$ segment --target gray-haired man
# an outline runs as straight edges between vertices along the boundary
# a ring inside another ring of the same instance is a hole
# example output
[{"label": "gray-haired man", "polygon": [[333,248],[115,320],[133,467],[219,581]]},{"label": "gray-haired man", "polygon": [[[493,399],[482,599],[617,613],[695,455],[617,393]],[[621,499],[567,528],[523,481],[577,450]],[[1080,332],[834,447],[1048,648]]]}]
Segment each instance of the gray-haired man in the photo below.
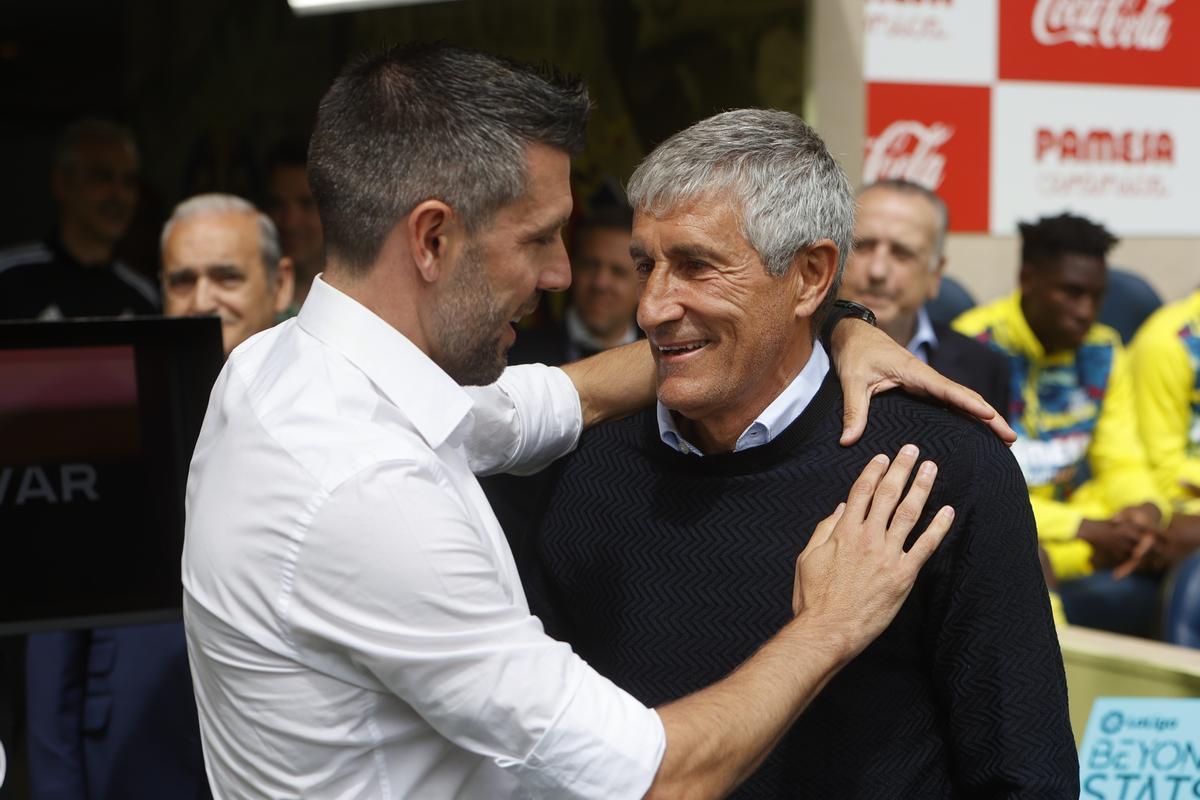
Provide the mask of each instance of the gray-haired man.
[{"label": "gray-haired man", "polygon": [[1004,356],[932,319],[923,306],[937,296],[946,262],[944,251],[948,225],[948,210],[942,199],[925,187],[905,180],[887,179],[867,186],[859,192],[853,252],[848,256],[841,296],[867,306],[875,313],[878,326],[898,343],[943,374],[979,392],[994,407],[1007,415],[1010,394],[1008,361]]},{"label": "gray-haired man", "polygon": [[644,285],[638,316],[656,361],[658,407],[590,430],[562,465],[539,527],[529,540],[523,571],[534,611],[591,665],[649,706],[698,689],[735,669],[789,619],[790,553],[845,492],[863,465],[880,452],[914,460],[914,442],[941,472],[923,519],[944,504],[957,512],[948,538],[919,576],[914,593],[881,637],[837,675],[737,793],[737,797],[1075,798],[1080,790],[1062,664],[1039,565],[1032,515],[1020,471],[1009,453],[982,427],[907,395],[891,392],[872,401],[872,422],[860,443],[846,449],[838,445],[844,397],[812,323],[833,294],[851,238],[854,202],[846,179],[816,134],[792,113],[745,109],[706,119],[666,141],[639,166],[628,187],[636,213],[631,250]]},{"label": "gray-haired man", "polygon": [[242,198],[225,194],[204,194],[190,198],[177,206],[163,228],[161,240],[164,313],[168,316],[219,315],[222,325],[223,345],[226,355],[249,337],[272,326],[291,302],[293,291],[293,264],[289,258],[282,256],[277,229],[269,217]]}]

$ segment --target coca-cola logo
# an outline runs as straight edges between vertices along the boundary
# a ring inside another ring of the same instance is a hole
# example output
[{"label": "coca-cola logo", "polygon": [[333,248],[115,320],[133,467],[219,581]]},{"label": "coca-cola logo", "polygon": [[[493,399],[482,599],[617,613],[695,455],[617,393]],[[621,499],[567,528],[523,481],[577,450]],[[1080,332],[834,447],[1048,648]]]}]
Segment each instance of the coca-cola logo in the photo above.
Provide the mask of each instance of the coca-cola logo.
[{"label": "coca-cola logo", "polygon": [[878,135],[867,139],[867,152],[864,162],[864,180],[869,183],[884,179],[901,179],[920,184],[932,190],[938,189],[944,180],[946,157],[938,150],[953,136],[954,128],[939,121],[928,126],[916,120],[898,120],[893,122]]},{"label": "coca-cola logo", "polygon": [[1040,162],[1052,158],[1060,162],[1085,162],[1145,164],[1150,163],[1174,163],[1174,138],[1167,131],[1148,131],[1095,129],[1085,130],[1066,129],[1058,130],[1043,127],[1037,129],[1035,139],[1035,159]]},{"label": "coca-cola logo", "polygon": [[1164,49],[1171,36],[1172,17],[1165,11],[1175,0],[1142,0],[1140,9],[1138,0],[1038,0],[1031,19],[1033,37],[1041,44],[1049,46],[1070,43],[1083,47],[1097,47],[1108,49],[1159,51]]}]

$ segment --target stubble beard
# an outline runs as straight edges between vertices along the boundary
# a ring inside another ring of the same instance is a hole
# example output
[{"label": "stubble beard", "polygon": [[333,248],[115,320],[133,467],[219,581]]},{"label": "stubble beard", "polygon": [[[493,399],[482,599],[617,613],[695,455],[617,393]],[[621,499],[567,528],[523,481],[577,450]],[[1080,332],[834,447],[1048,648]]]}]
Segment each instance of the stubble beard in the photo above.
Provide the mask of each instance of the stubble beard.
[{"label": "stubble beard", "polygon": [[499,309],[483,268],[482,258],[474,247],[468,247],[455,271],[445,294],[434,311],[439,340],[438,364],[457,384],[465,386],[479,386],[491,384],[497,380],[507,365],[506,354],[499,352],[499,334],[506,319],[505,312]]}]

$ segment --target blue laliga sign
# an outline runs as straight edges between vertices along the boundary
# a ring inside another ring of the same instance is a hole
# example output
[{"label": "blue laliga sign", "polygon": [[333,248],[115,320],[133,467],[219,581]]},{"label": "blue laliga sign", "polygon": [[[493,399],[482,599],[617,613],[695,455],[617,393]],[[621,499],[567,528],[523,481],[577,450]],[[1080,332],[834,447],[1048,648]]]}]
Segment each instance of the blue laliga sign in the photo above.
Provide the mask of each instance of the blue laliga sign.
[{"label": "blue laliga sign", "polygon": [[1087,800],[1200,800],[1200,699],[1099,698],[1095,701],[1085,734],[1080,754],[1081,799]]}]

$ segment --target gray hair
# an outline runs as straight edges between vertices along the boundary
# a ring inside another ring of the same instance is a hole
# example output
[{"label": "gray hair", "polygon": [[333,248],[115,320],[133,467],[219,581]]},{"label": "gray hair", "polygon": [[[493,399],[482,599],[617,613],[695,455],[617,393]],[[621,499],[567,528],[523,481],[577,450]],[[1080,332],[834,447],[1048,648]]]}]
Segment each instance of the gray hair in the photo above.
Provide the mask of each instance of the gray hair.
[{"label": "gray hair", "polygon": [[935,268],[943,255],[949,221],[948,207],[942,198],[925,186],[905,179],[887,178],[864,186],[858,194],[860,198],[870,190],[882,189],[921,197],[931,205],[935,212],[936,226],[931,268]]},{"label": "gray hair", "polygon": [[175,225],[182,220],[199,215],[237,213],[252,215],[258,224],[260,255],[269,277],[273,277],[282,257],[282,252],[277,229],[272,220],[247,200],[231,194],[215,193],[207,193],[194,196],[178,204],[165,224],[160,237],[160,250],[164,253],[170,235]]},{"label": "gray hair", "polygon": [[55,147],[53,161],[56,170],[69,170],[74,166],[79,145],[86,141],[91,142],[96,141],[123,144],[136,156],[138,152],[133,135],[128,128],[103,118],[90,117],[78,120],[68,125],[61,135]]},{"label": "gray hair", "polygon": [[838,248],[837,271],[826,297],[813,316],[819,323],[836,297],[853,232],[854,198],[849,181],[818,135],[797,115],[780,110],[740,109],[715,115],[679,132],[658,147],[636,168],[628,187],[629,201],[636,210],[661,217],[682,204],[730,191],[737,202],[740,231],[760,257],[770,275],[786,275],[797,255],[820,239],[831,239]]}]

